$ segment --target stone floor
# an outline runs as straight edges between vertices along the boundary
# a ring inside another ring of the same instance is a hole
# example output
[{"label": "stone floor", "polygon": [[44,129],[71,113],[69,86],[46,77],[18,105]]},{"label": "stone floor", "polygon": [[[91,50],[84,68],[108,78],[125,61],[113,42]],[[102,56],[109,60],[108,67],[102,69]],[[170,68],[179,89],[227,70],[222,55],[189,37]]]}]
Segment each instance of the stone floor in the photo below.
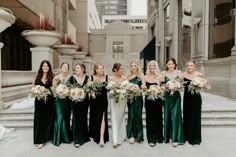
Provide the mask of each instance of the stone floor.
[{"label": "stone floor", "polygon": [[146,141],[141,144],[135,143],[134,145],[130,145],[126,140],[120,147],[114,149],[111,142],[105,144],[104,148],[100,148],[98,145],[91,141],[84,145],[79,148],[74,148],[73,144],[65,144],[61,147],[57,147],[52,145],[51,143],[47,143],[43,149],[39,150],[32,144],[32,129],[18,130],[14,132],[15,136],[10,139],[6,142],[0,142],[0,156],[3,157],[78,157],[76,156],[85,157],[97,157],[101,156],[106,157],[131,157],[129,156],[141,157],[181,157],[231,157],[235,156],[236,152],[236,128],[204,128],[202,131],[202,135],[203,143],[198,147],[194,147],[188,144],[182,145],[174,148],[169,144],[158,144],[154,147],[149,146]]}]

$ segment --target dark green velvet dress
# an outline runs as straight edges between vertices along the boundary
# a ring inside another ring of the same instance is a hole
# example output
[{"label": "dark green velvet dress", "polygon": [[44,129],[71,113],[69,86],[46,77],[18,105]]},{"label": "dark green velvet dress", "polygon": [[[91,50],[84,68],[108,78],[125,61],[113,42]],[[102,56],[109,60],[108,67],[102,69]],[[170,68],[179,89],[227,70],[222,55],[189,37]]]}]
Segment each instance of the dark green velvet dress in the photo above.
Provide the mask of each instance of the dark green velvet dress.
[{"label": "dark green velvet dress", "polygon": [[[47,100],[46,102],[43,100],[37,100],[39,99],[35,98],[34,119],[34,133],[33,131],[34,139],[34,144],[41,144],[45,143],[53,138],[53,128],[54,122],[55,110],[53,102],[53,96],[51,95],[49,95]],[[35,85],[39,85],[43,86],[48,89],[52,86],[52,82],[47,82],[44,84],[41,80],[36,82],[35,81]]]},{"label": "dark green velvet dress", "polygon": [[[88,131],[88,120],[87,116],[88,112],[88,96],[86,96],[86,98],[81,102],[71,102],[72,114],[73,114],[72,123],[72,132],[73,136],[74,144],[79,144],[81,145],[89,141],[90,141]],[[74,77],[75,76],[71,76],[69,80],[70,84],[74,84],[73,85],[78,83]],[[87,85],[88,79],[89,77],[86,75],[83,83],[82,86],[78,85],[81,87],[83,87],[86,83]]]},{"label": "dark green velvet dress", "polygon": [[200,144],[201,142],[201,119],[202,101],[201,94],[196,94],[196,92],[193,96],[188,90],[188,85],[190,84],[191,80],[184,78],[185,83],[186,81],[184,94],[183,101],[183,124],[185,139],[187,141],[191,144]]},{"label": "dark green velvet dress", "polygon": [[[161,143],[163,142],[163,116],[162,109],[164,102],[162,99],[158,99],[154,101],[152,100],[148,100],[146,96],[145,100],[146,118],[146,123],[147,139],[149,144],[152,143],[156,144],[156,142]],[[146,82],[147,89],[148,88],[152,85],[157,85],[157,83],[152,83]]]},{"label": "dark green velvet dress", "polygon": [[[127,137],[129,138],[134,137],[138,142],[142,142],[143,140],[143,129],[142,118],[143,100],[142,96],[137,96],[133,98],[133,101],[129,101],[127,102],[128,110],[128,114],[127,131]],[[139,85],[140,88],[141,86],[141,82],[140,78],[136,76],[128,82],[133,83]]]},{"label": "dark green velvet dress", "polygon": [[[104,114],[105,127],[104,138],[104,142],[105,144],[108,140],[109,141],[108,122],[108,114],[107,109],[108,111],[108,106],[107,91],[105,87],[107,85],[108,77],[107,75],[106,77],[106,81],[103,83],[104,85],[102,89],[102,92],[98,95],[97,95],[95,99],[91,98],[90,99],[90,110],[89,129],[89,136],[97,143],[101,142],[100,141],[100,132],[101,124],[103,116]],[[91,76],[92,80],[93,82],[93,76]]]},{"label": "dark green velvet dress", "polygon": [[[171,96],[169,91],[165,95],[164,108],[164,139],[165,143],[169,143],[170,138],[172,141],[173,142],[184,143],[184,137],[182,121],[181,102],[181,96],[179,91],[174,91],[176,92],[172,95]],[[167,82],[170,80],[166,75],[165,78],[165,82]]]},{"label": "dark green velvet dress", "polygon": [[[54,101],[55,102],[56,114],[54,128],[54,136],[53,141],[52,143],[57,146],[58,146],[62,143],[70,143],[72,140],[72,136],[70,126],[71,110],[70,103],[71,103],[68,97],[63,99],[56,97]],[[59,80],[58,84],[60,84],[62,82]]]}]

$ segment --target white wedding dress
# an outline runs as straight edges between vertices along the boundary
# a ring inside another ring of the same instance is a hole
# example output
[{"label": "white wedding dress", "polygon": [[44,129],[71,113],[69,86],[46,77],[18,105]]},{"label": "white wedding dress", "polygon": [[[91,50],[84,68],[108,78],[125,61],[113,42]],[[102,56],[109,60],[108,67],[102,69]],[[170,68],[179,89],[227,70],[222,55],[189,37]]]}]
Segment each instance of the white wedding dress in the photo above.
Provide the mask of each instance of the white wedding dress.
[{"label": "white wedding dress", "polygon": [[[127,103],[126,99],[120,100],[119,100],[117,104],[113,98],[109,98],[109,102],[111,111],[111,116],[112,134],[113,144],[114,146],[118,144],[122,144],[122,143],[126,138],[127,137],[126,132],[125,116],[125,112],[126,104]],[[121,83],[121,85],[128,82],[129,81],[125,81]],[[112,84],[116,83],[113,81],[111,81]]]}]

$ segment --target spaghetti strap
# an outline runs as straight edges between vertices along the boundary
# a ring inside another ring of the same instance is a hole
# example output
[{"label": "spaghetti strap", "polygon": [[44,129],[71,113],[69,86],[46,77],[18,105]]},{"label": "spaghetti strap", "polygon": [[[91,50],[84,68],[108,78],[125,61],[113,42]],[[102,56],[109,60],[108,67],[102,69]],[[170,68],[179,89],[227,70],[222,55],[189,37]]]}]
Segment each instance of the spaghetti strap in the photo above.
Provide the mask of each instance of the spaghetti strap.
[{"label": "spaghetti strap", "polygon": [[93,81],[93,75],[91,75],[91,81]]},{"label": "spaghetti strap", "polygon": [[108,75],[106,75],[105,82],[109,81],[108,80]]}]

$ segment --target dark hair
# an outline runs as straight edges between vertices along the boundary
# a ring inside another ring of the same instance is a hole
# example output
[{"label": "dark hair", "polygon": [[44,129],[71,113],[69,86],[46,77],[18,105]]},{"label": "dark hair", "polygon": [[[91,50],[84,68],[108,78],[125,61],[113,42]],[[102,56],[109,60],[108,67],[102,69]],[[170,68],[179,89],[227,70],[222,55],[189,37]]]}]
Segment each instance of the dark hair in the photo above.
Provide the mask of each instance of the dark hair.
[{"label": "dark hair", "polygon": [[116,71],[120,70],[120,69],[122,65],[120,63],[116,63],[113,65],[112,72],[116,72]]},{"label": "dark hair", "polygon": [[69,63],[65,62],[63,62],[60,67],[61,69],[63,65],[66,64],[68,65],[68,71],[69,69]]},{"label": "dark hair", "polygon": [[95,64],[93,70],[93,75],[94,75],[98,74],[96,72],[96,68],[97,70],[99,66],[102,66],[104,68],[101,64]]},{"label": "dark hair", "polygon": [[[170,61],[171,61],[175,64],[175,68],[173,69],[176,69],[177,65],[176,60],[173,58],[169,58],[166,60],[166,64]],[[168,70],[168,67],[166,66],[165,70]]]},{"label": "dark hair", "polygon": [[75,68],[78,64],[83,70],[83,74],[86,74],[86,69],[85,65],[81,63],[77,63],[75,66]]},{"label": "dark hair", "polygon": [[46,75],[47,82],[45,83],[52,82],[54,75],[52,71],[52,67],[50,62],[47,60],[43,60],[40,65],[37,75],[37,76],[34,83],[35,84],[39,83],[41,81],[43,74],[43,69],[42,71],[43,64],[47,63],[46,64],[48,65],[49,69],[48,73],[47,71],[47,77]]}]

